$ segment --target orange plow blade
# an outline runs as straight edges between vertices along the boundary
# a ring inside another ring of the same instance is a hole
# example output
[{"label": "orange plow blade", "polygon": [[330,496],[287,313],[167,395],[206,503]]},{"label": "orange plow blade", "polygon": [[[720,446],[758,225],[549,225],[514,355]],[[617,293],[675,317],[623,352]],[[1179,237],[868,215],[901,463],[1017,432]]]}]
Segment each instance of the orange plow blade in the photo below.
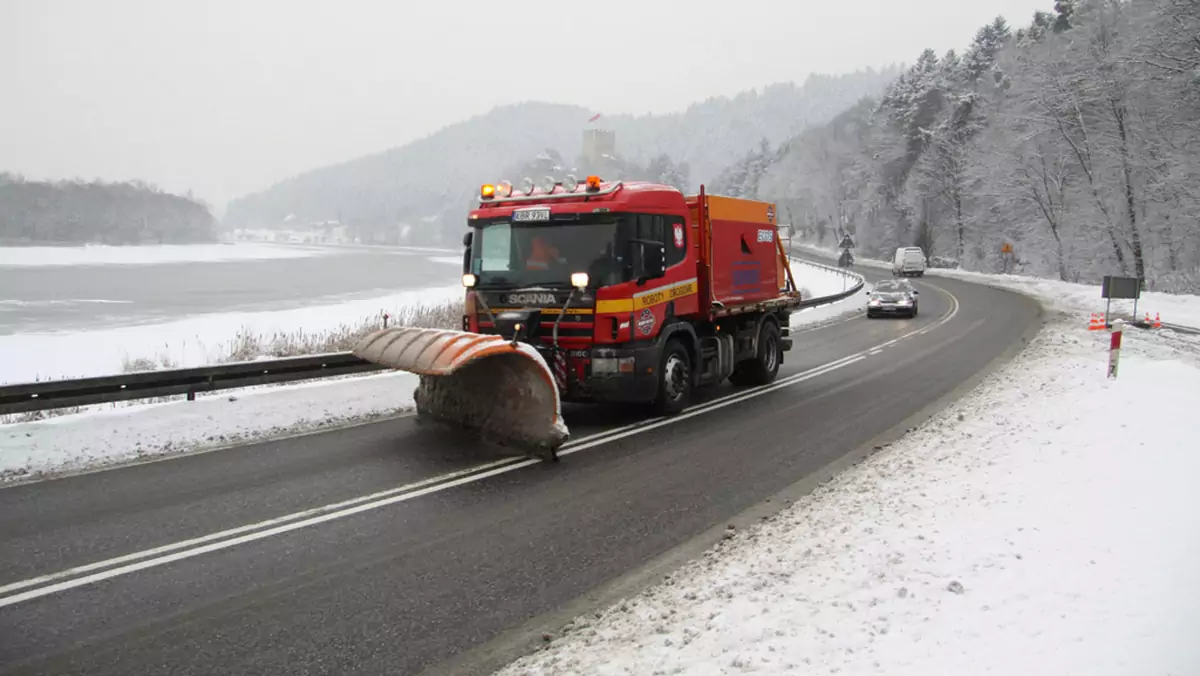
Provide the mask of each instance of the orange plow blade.
[{"label": "orange plow blade", "polygon": [[556,458],[555,451],[568,439],[568,431],[561,415],[561,403],[553,375],[543,358],[532,346],[521,343],[514,344],[498,336],[452,330],[397,327],[375,331],[361,340],[351,352],[369,362],[420,375],[420,382],[414,394],[418,414],[451,425],[476,431],[488,440]]}]

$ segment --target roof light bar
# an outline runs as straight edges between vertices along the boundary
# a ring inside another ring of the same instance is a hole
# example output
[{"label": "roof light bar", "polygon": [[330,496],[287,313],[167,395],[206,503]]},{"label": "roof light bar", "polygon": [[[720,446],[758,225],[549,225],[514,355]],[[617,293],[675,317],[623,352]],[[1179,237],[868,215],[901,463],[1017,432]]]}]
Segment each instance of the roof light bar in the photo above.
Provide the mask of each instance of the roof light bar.
[{"label": "roof light bar", "polygon": [[[593,182],[589,182],[589,187],[584,190],[577,190],[572,192],[564,191],[551,194],[541,192],[534,194],[529,193],[523,194],[509,195],[502,197],[486,198],[480,201],[491,204],[542,201],[548,201],[576,197],[590,198],[608,195],[616,192],[623,187],[623,182],[617,181],[601,189],[598,178]],[[595,188],[590,187],[594,184]]]}]

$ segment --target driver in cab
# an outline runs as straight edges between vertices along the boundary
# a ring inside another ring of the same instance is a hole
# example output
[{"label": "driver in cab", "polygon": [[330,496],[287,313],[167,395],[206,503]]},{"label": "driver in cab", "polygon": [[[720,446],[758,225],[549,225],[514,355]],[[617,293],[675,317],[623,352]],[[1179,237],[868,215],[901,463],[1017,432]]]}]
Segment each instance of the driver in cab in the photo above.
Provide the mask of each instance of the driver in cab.
[{"label": "driver in cab", "polygon": [[557,248],[541,235],[534,235],[531,242],[531,252],[527,259],[525,269],[529,271],[544,271],[549,270],[552,264],[564,264],[565,260]]}]

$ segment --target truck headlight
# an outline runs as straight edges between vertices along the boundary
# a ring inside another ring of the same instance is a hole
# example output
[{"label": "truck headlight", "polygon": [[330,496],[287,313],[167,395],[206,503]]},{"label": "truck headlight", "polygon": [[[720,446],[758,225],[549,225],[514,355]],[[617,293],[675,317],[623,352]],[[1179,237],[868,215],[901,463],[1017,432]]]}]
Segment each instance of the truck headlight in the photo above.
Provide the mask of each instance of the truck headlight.
[{"label": "truck headlight", "polygon": [[589,283],[589,275],[585,272],[579,272],[575,273],[571,273],[570,280],[572,286],[578,289],[585,289]]},{"label": "truck headlight", "polygon": [[472,288],[476,285],[477,281],[476,275],[470,273],[466,273],[462,275],[462,285],[467,288]]}]

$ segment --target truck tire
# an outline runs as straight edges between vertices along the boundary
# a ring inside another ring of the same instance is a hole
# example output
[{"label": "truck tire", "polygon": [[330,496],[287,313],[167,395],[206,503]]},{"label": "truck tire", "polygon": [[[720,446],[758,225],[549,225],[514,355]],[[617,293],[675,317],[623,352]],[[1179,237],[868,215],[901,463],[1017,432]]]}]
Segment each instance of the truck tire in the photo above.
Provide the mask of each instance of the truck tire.
[{"label": "truck tire", "polygon": [[755,357],[744,361],[738,364],[729,378],[732,383],[739,386],[756,386],[768,384],[775,380],[782,358],[782,347],[780,330],[777,324],[771,319],[763,322],[758,339],[758,349]]},{"label": "truck tire", "polygon": [[690,403],[692,391],[692,368],[690,356],[681,341],[672,338],[665,344],[658,371],[658,389],[653,408],[658,415],[666,416],[678,414]]}]

